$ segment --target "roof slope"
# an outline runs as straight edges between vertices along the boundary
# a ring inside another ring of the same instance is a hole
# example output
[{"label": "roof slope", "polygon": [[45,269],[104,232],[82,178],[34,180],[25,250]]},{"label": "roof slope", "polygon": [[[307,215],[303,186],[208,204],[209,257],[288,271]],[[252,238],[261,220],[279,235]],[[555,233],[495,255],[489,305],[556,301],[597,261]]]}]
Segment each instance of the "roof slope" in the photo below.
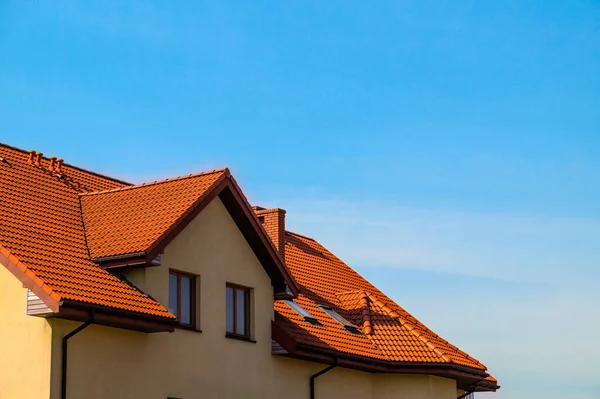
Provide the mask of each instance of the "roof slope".
[{"label": "roof slope", "polygon": [[219,170],[138,185],[133,185],[57,162],[55,158],[48,159],[0,143],[0,260],[34,292],[45,297],[56,313],[60,302],[72,306],[84,304],[122,310],[160,318],[167,318],[170,323],[175,317],[162,305],[131,284],[111,273],[108,268],[122,266],[120,258],[125,258],[125,264],[146,264],[154,259],[171,240],[211,201],[218,195],[276,286],[288,287],[294,295],[297,290],[294,280],[228,169]]},{"label": "roof slope", "polygon": [[225,169],[183,177],[105,191],[81,194],[81,204],[89,252],[92,259],[144,252],[149,252],[169,230],[177,226],[206,193],[230,173]]},{"label": "roof slope", "polygon": [[167,318],[173,317],[163,306],[145,294],[90,261],[85,239],[78,193],[88,191],[108,190],[124,187],[126,183],[64,164],[61,174],[49,171],[49,160],[44,157],[39,165],[29,164],[27,152],[0,144],[0,199],[0,245],[4,248],[3,255],[11,254],[26,270],[29,276],[57,300],[67,300],[109,307]]},{"label": "roof slope", "polygon": [[[54,161],[41,157],[33,161],[27,152],[0,143],[0,260],[40,292],[44,292],[55,302],[63,301],[112,308],[171,320],[175,317],[162,305],[127,282],[123,281],[91,260],[133,254],[154,255],[215,196],[219,196],[271,277],[274,284],[289,284],[294,295],[301,286],[296,302],[319,320],[319,325],[307,323],[294,311],[282,302],[275,302],[277,315],[275,324],[301,345],[392,363],[456,365],[477,371],[495,389],[495,380],[485,372],[485,366],[434,333],[313,239],[285,231],[285,265],[233,178],[226,169],[134,186],[127,183],[67,165],[57,169]],[[359,327],[363,333],[358,334],[348,331],[323,311],[318,305],[329,306]]]},{"label": "roof slope", "polygon": [[[321,325],[303,322],[303,318],[282,302],[277,302],[275,307],[278,315],[277,322],[298,344],[391,362],[453,364],[483,371],[487,368],[481,363],[437,335],[385,295],[315,240],[286,231],[285,261],[300,287],[300,295],[294,300],[316,318]],[[318,305],[330,306],[338,313],[362,330],[364,334],[357,334],[350,332],[323,311]]]}]

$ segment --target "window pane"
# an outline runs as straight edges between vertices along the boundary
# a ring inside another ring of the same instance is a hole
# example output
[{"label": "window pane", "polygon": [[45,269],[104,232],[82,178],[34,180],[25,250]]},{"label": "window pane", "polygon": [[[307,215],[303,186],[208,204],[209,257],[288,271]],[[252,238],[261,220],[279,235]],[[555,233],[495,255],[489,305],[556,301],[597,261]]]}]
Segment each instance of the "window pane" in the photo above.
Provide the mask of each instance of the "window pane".
[{"label": "window pane", "polygon": [[234,291],[232,287],[226,287],[226,331],[232,333],[234,332]]},{"label": "window pane", "polygon": [[191,278],[187,277],[181,277],[181,323],[191,325],[192,323],[192,282]]},{"label": "window pane", "polygon": [[333,318],[338,322],[344,326],[355,327],[352,323],[347,320],[330,307],[326,306],[320,305],[321,308]]},{"label": "window pane", "polygon": [[241,290],[236,291],[237,296],[236,301],[236,334],[242,335],[246,335],[246,323],[247,295],[247,291]]},{"label": "window pane", "polygon": [[314,316],[313,316],[299,305],[291,300],[283,300],[283,302],[287,304],[287,305],[298,313],[303,317],[309,319],[315,319]]},{"label": "window pane", "polygon": [[169,274],[169,303],[168,307],[170,312],[176,316],[178,315],[177,298],[178,298],[177,285],[177,276],[173,274]]}]

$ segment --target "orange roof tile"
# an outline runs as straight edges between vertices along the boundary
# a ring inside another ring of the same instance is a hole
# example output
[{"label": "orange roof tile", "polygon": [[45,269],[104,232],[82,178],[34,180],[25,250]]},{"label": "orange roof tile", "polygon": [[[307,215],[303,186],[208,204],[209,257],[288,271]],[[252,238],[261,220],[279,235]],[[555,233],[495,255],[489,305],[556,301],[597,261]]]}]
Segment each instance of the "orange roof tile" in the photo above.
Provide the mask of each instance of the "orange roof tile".
[{"label": "orange roof tile", "polygon": [[163,306],[139,290],[122,281],[114,275],[100,268],[90,260],[85,238],[79,200],[79,192],[107,190],[125,187],[127,183],[90,172],[65,164],[60,172],[48,170],[50,160],[42,158],[39,166],[28,163],[28,153],[0,143],[0,156],[5,160],[0,163],[0,234],[0,243],[4,255],[10,254],[23,270],[27,270],[33,280],[43,285],[46,292],[51,293],[56,300],[67,300],[115,308],[133,312],[168,318],[174,318]]},{"label": "orange roof tile", "polygon": [[[317,319],[320,325],[304,322],[303,318],[281,301],[276,303],[275,308],[278,316],[275,321],[299,344],[385,361],[436,364],[453,364],[483,371],[487,368],[481,363],[434,333],[316,241],[291,232],[286,232],[285,261],[300,287],[300,293],[295,301]],[[322,310],[319,305],[329,306],[364,332],[364,334],[356,334],[347,330]]]},{"label": "orange roof tile", "polygon": [[224,178],[229,175],[229,171],[225,169],[155,182],[98,192],[80,194],[82,210],[87,241],[91,258],[94,259],[126,254],[149,252],[169,230],[176,227],[202,198]]},{"label": "orange roof tile", "polygon": [[[55,162],[0,143],[0,260],[10,263],[14,273],[18,273],[57,302],[64,300],[118,309],[170,319],[175,318],[158,302],[90,260],[139,253],[152,254],[192,217],[200,202],[214,194],[217,187],[228,187],[229,194],[222,198],[244,222],[238,226],[256,248],[273,280],[289,284],[295,294],[301,286],[301,293],[294,300],[317,319],[319,324],[306,323],[301,316],[279,300],[275,304],[276,324],[299,344],[392,363],[450,364],[477,370],[486,376],[485,381],[494,388],[497,380],[484,373],[487,367],[434,333],[313,239],[285,231],[284,266],[280,256],[253,214],[243,194],[226,169],[134,186],[130,184],[65,164],[59,171]],[[358,334],[347,330],[322,310],[319,305],[329,306],[364,332]]]},{"label": "orange roof tile", "polygon": [[[227,169],[218,170],[138,185],[134,185],[65,164],[60,160],[43,158],[40,153],[26,152],[0,143],[0,260],[4,260],[20,278],[25,279],[40,293],[41,287],[54,302],[65,301],[118,309],[171,320],[175,318],[165,307],[135,287],[98,265],[102,261],[115,256],[140,255],[151,259],[155,256],[218,194],[270,276],[274,285],[286,285],[294,293],[298,290],[293,279],[233,178]],[[110,267],[116,263],[102,263]]]}]

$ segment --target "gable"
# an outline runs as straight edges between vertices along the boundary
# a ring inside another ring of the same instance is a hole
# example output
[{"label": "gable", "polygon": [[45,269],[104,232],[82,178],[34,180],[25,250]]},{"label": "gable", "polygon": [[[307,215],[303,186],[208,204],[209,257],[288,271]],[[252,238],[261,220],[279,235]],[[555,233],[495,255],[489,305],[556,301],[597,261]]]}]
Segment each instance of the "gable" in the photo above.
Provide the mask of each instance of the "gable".
[{"label": "gable", "polygon": [[249,281],[264,280],[269,287],[271,285],[269,277],[258,258],[237,226],[221,200],[217,197],[211,201],[179,235],[165,248],[162,260],[163,264],[175,269],[186,267],[182,270],[193,273],[201,270],[203,274],[227,271],[226,280],[242,284]]},{"label": "gable", "polygon": [[184,177],[100,192],[86,193],[80,195],[81,206],[90,257],[97,262],[142,254],[149,254],[169,230],[181,223],[194,208],[227,174],[227,170],[219,170]]}]

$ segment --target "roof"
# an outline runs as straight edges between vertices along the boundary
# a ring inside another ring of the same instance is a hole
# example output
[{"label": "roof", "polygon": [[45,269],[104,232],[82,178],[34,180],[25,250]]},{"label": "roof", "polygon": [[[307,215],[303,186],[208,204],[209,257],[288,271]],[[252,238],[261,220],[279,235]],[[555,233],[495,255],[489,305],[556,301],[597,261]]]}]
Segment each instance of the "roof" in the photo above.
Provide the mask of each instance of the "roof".
[{"label": "roof", "polygon": [[96,174],[68,165],[62,167],[62,177],[48,171],[49,160],[43,157],[39,166],[29,164],[27,152],[0,144],[0,156],[4,161],[0,162],[0,245],[5,256],[12,256],[27,274],[41,286],[55,301],[70,300],[166,318],[173,318],[169,311],[147,295],[97,265],[90,260],[86,243],[78,193],[82,191],[104,190],[125,187],[127,183]]},{"label": "roof", "polygon": [[[408,372],[416,372],[420,366],[452,366],[468,377],[467,382],[485,385],[485,389],[497,389],[497,381],[488,374],[484,365],[437,335],[389,298],[315,240],[290,232],[284,232],[283,259],[252,210],[241,190],[227,169],[223,169],[144,184],[134,185],[59,162],[0,143],[0,262],[49,305],[54,312],[60,312],[65,305],[117,310],[130,315],[141,315],[173,324],[175,317],[161,304],[107,268],[114,259],[139,257],[145,261],[151,260],[213,199],[218,195],[270,277],[276,292],[290,292],[296,302],[315,317],[319,323],[309,323],[280,300],[275,303],[274,337],[279,331],[287,342],[280,345],[300,353],[331,353],[359,359],[360,365],[410,365]],[[324,312],[318,305],[328,306],[357,326],[360,333],[349,331]],[[160,331],[160,326],[152,325],[147,331]]]},{"label": "roof", "polygon": [[104,258],[150,251],[170,228],[174,228],[183,220],[194,204],[200,201],[207,192],[230,173],[226,169],[222,169],[178,178],[96,192],[80,194],[82,212],[89,252],[92,259]]},{"label": "roof", "polygon": [[[285,233],[285,261],[300,287],[300,294],[293,300],[316,318],[318,323],[305,322],[303,317],[281,301],[276,302],[276,324],[292,339],[297,348],[320,350],[372,359],[387,364],[407,364],[450,365],[471,370],[495,386],[495,380],[487,374],[485,365],[436,334],[352,269],[315,240],[290,232]],[[355,324],[362,333],[358,334],[349,331],[322,310],[319,305],[329,306],[347,320]]]},{"label": "roof", "polygon": [[62,163],[58,168],[56,158],[47,158],[0,143],[0,256],[0,261],[41,298],[53,303],[52,310],[65,303],[69,306],[84,305],[100,309],[112,309],[172,321],[176,318],[160,303],[117,275],[98,264],[98,259],[118,255],[138,255],[155,257],[212,199],[219,195],[275,285],[287,285],[294,294],[296,290],[294,281],[267,235],[260,225],[234,179],[226,169],[145,184],[133,185]]}]

